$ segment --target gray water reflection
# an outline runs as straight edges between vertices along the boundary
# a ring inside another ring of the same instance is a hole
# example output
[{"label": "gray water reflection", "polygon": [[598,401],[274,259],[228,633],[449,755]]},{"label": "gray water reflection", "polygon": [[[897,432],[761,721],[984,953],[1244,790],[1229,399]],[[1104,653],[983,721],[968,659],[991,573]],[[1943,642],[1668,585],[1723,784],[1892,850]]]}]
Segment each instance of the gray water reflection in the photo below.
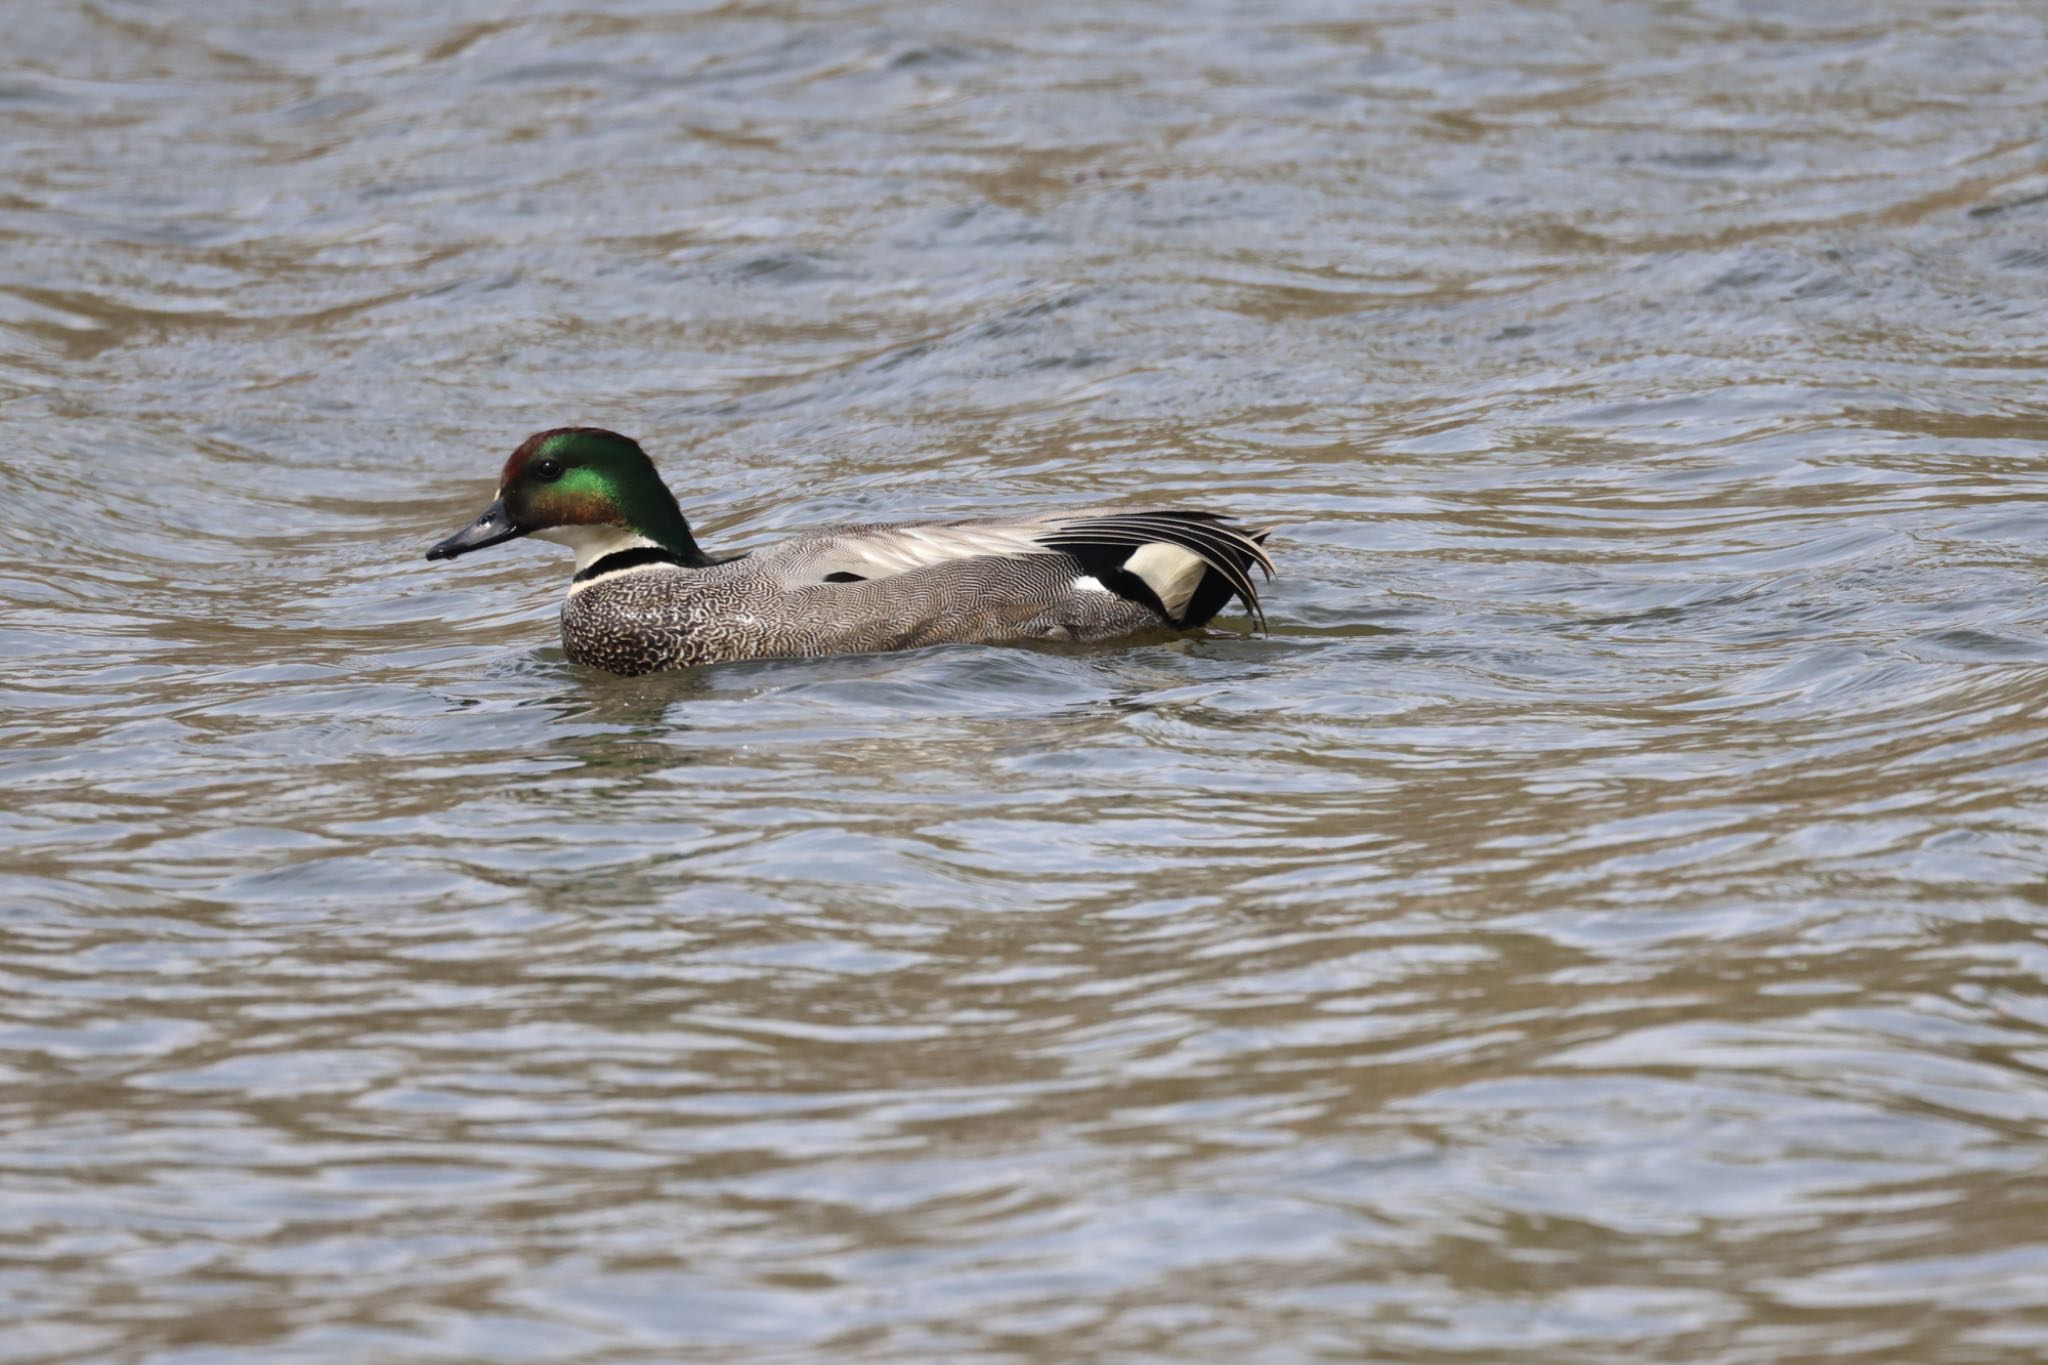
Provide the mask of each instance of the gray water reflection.
[{"label": "gray water reflection", "polygon": [[[0,92],[0,538],[0,1357],[27,1360],[2025,1360],[2043,1352],[2048,1257],[2043,536],[2048,19],[2028,5],[1097,6],[357,4],[18,8]],[[951,649],[618,681],[567,666],[551,639],[564,565],[531,545],[451,568],[418,562],[528,429],[594,419],[644,436],[712,542],[740,547],[824,519],[980,513],[1129,494],[1213,502],[1283,526],[1272,633],[1062,650]]]}]

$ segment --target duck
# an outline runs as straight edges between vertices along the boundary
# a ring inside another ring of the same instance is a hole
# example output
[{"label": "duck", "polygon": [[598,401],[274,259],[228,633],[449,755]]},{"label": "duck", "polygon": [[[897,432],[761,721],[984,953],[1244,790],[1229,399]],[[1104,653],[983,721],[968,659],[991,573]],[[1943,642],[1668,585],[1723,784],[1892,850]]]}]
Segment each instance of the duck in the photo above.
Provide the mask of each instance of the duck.
[{"label": "duck", "polygon": [[1252,530],[1218,512],[1128,505],[1098,506],[1005,518],[834,525],[805,531],[760,550],[708,554],[698,543],[678,502],[637,440],[601,427],[560,427],[527,436],[504,463],[495,498],[474,521],[426,550],[428,561],[446,560],[528,536],[573,549],[576,561],[561,614],[561,644],[572,663],[629,676],[731,661],[893,651],[940,644],[1111,640],[1161,628],[1196,630],[1236,599],[1262,632],[1266,621],[1252,571],[1275,572],[1264,544],[1272,529]]}]

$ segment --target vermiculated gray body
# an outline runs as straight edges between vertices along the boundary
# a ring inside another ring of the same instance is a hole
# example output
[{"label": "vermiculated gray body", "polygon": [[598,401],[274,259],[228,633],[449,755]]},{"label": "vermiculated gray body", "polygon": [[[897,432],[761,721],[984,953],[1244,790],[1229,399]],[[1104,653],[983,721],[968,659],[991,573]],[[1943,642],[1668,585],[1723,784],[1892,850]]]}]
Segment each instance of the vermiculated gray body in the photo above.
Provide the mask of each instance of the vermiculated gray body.
[{"label": "vermiculated gray body", "polygon": [[698,567],[653,563],[602,574],[575,586],[563,608],[562,637],[571,660],[611,671],[634,674],[728,660],[886,651],[946,642],[1093,641],[1125,636],[1149,628],[1200,625],[1234,594],[1257,611],[1247,569],[1265,561],[1258,539],[1209,514],[1111,507],[1045,514],[1016,521],[923,522],[822,528],[746,556]]},{"label": "vermiculated gray body", "polygon": [[1076,589],[1077,564],[1061,554],[955,560],[878,579],[785,587],[777,566],[805,554],[808,541],[800,539],[748,557],[699,569],[659,565],[608,575],[580,586],[565,602],[561,620],[563,644],[572,661],[627,675],[729,660],[887,651],[945,642],[990,643],[1035,640],[1091,641],[1172,624],[1157,610],[1106,591]]}]

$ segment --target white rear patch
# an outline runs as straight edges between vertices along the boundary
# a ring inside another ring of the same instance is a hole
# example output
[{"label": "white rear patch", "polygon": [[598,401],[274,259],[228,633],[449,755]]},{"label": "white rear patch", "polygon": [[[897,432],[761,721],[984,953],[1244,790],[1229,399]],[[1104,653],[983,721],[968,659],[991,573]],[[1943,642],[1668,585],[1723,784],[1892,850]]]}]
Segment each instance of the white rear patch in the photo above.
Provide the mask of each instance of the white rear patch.
[{"label": "white rear patch", "polygon": [[1087,575],[1081,575],[1072,580],[1072,588],[1077,591],[1107,593],[1111,591],[1095,577]]},{"label": "white rear patch", "polygon": [[1200,556],[1180,547],[1160,542],[1153,542],[1142,546],[1127,559],[1123,567],[1143,580],[1157,596],[1169,615],[1176,618],[1182,615],[1207,570],[1207,565]]}]

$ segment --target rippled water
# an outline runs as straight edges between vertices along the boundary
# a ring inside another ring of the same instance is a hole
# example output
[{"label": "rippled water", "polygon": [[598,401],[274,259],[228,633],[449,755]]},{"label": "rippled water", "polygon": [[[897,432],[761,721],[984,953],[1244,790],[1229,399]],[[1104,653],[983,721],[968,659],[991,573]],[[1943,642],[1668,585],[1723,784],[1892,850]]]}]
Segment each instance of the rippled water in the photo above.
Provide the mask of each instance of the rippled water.
[{"label": "rippled water", "polygon": [[[0,1354],[45,1361],[2023,1360],[2048,1352],[2048,607],[2041,589],[2048,518],[2048,13],[2035,4],[1768,3],[838,5],[129,3],[12,7],[0,103],[0,610]],[[474,513],[521,435],[578,420],[642,436],[715,547],[833,518],[985,513],[1126,496],[1213,504],[1279,525],[1272,633],[1081,649],[961,648],[617,680],[566,665],[553,636],[567,558],[535,544],[429,566],[420,551]]]}]

